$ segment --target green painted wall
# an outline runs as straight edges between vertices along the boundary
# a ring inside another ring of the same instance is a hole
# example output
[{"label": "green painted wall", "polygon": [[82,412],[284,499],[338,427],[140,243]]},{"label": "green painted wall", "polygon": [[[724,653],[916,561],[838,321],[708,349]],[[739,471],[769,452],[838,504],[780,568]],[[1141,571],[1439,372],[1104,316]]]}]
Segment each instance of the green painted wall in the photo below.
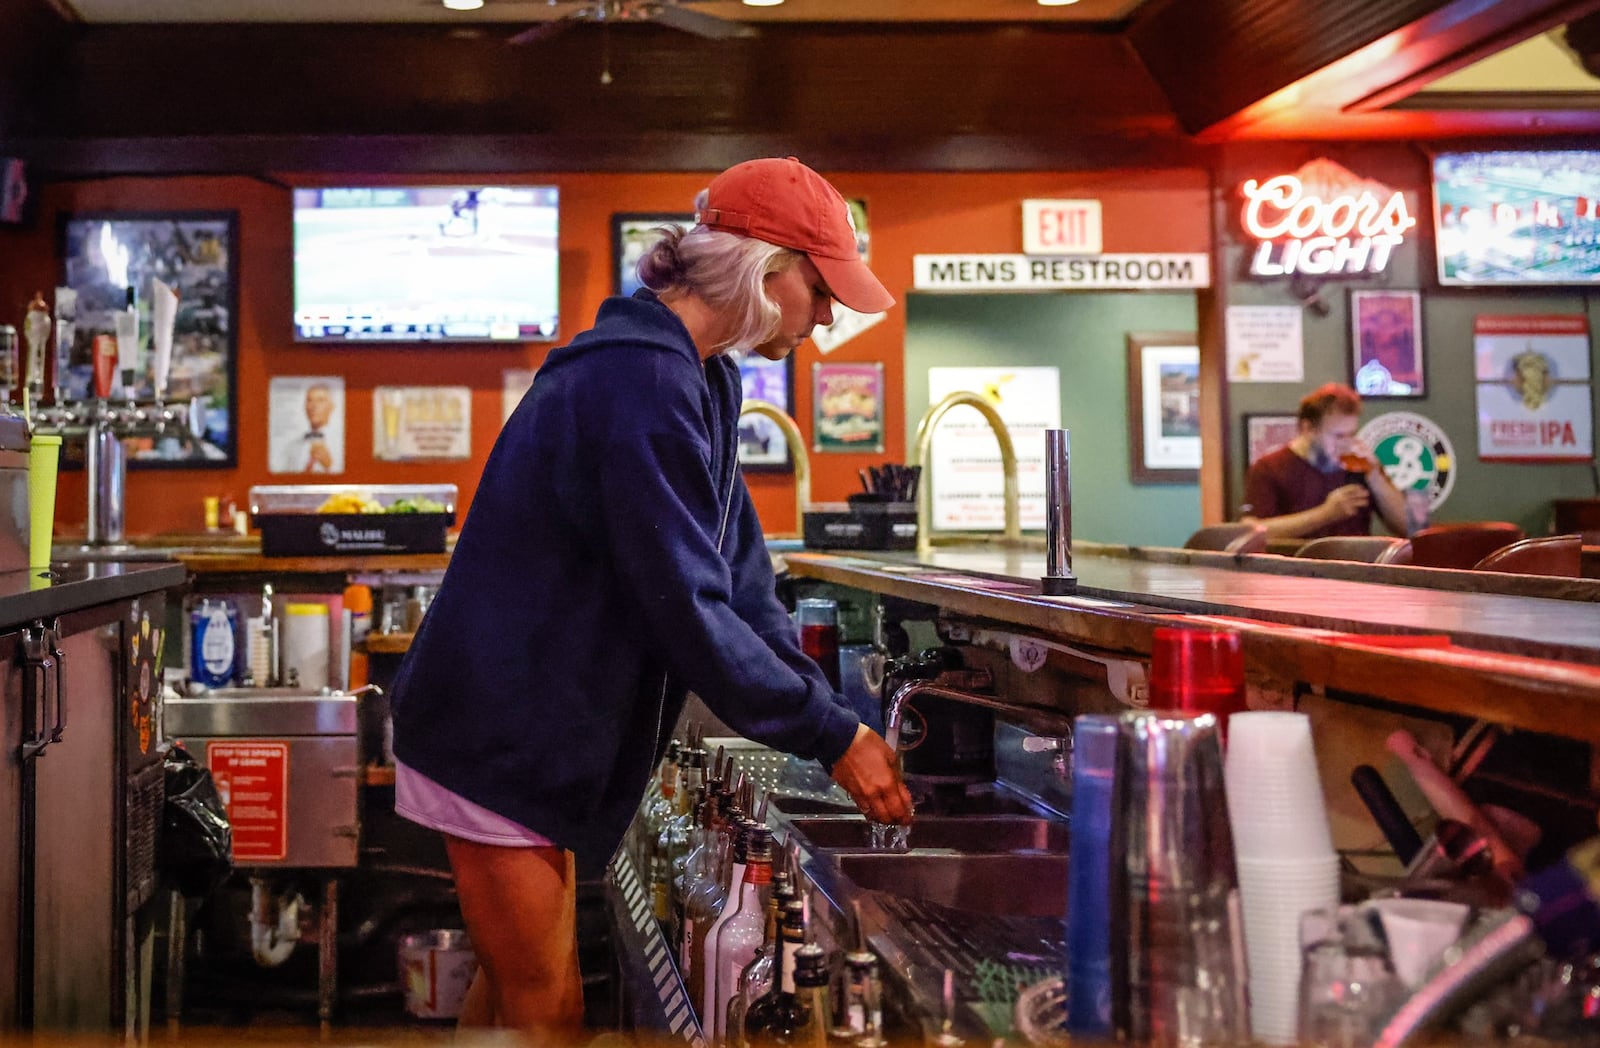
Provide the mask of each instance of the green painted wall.
[{"label": "green painted wall", "polygon": [[927,369],[942,366],[1049,366],[1059,368],[1062,424],[1071,431],[1074,501],[1074,538],[1127,544],[1179,546],[1199,525],[1198,485],[1134,485],[1130,480],[1130,455],[1127,420],[1126,337],[1130,332],[1193,331],[1197,318],[1193,294],[1109,293],[907,295],[906,360],[907,448],[913,447],[916,424],[929,405]]},{"label": "green painted wall", "polygon": [[[1426,416],[1445,430],[1456,452],[1456,482],[1446,502],[1435,512],[1434,521],[1505,520],[1520,524],[1531,536],[1550,532],[1550,499],[1595,496],[1595,478],[1589,463],[1550,465],[1489,463],[1479,461],[1472,330],[1478,314],[1587,314],[1591,336],[1591,374],[1600,366],[1594,334],[1600,330],[1600,294],[1556,289],[1465,290],[1439,287],[1434,273],[1429,162],[1420,151],[1408,146],[1325,146],[1317,148],[1255,148],[1230,150],[1220,184],[1232,188],[1244,179],[1291,171],[1312,156],[1327,156],[1364,177],[1376,179],[1406,193],[1408,205],[1419,224],[1406,246],[1397,251],[1386,273],[1355,280],[1328,279],[1315,292],[1327,315],[1309,305],[1304,311],[1305,382],[1228,384],[1229,514],[1235,515],[1244,490],[1244,413],[1294,413],[1300,397],[1325,381],[1351,382],[1350,289],[1419,289],[1422,293],[1426,397],[1365,399],[1362,420],[1396,410]],[[1300,301],[1283,278],[1261,280],[1248,276],[1249,252],[1238,227],[1238,211],[1230,194],[1222,238],[1227,302],[1231,305],[1293,305]],[[1562,148],[1552,141],[1543,148]]]}]

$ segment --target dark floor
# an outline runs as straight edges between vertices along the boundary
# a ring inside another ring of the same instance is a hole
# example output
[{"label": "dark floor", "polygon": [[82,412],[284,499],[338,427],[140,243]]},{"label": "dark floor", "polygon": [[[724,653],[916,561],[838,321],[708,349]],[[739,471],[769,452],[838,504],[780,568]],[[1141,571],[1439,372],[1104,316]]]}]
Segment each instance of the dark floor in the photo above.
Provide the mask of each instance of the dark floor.
[{"label": "dark floor", "polygon": [[[400,938],[414,932],[463,927],[440,836],[392,814],[392,787],[366,790],[361,866],[343,871],[273,871],[274,891],[296,891],[310,903],[321,900],[325,875],[338,880],[338,993],[331,1026],[334,1031],[383,1031],[384,1040],[433,1040],[453,1037],[453,1021],[421,1019],[407,1013],[398,965]],[[315,906],[302,921],[302,940],[281,967],[263,968],[250,957],[249,928],[250,883],[242,871],[204,901],[190,901],[180,1028],[184,1041],[248,1029],[253,1034],[281,1030],[289,1040],[299,1032],[318,1032],[318,959]],[[578,923],[588,1025],[595,1030],[615,1029],[618,1020],[610,919],[602,883],[580,885]],[[168,947],[164,913],[157,929],[152,1035],[167,1037],[165,961]]]}]

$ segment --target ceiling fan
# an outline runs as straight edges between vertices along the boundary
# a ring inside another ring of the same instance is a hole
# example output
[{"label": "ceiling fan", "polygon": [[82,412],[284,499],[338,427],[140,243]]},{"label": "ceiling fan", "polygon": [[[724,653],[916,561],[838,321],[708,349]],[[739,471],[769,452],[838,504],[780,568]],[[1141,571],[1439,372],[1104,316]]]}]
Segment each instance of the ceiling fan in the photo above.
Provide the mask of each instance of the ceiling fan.
[{"label": "ceiling fan", "polygon": [[754,27],[684,7],[676,0],[549,0],[550,7],[572,7],[570,11],[524,30],[509,38],[508,42],[514,45],[537,43],[552,37],[579,23],[591,23],[606,26],[623,23],[653,23],[712,40],[753,37],[758,33]]}]

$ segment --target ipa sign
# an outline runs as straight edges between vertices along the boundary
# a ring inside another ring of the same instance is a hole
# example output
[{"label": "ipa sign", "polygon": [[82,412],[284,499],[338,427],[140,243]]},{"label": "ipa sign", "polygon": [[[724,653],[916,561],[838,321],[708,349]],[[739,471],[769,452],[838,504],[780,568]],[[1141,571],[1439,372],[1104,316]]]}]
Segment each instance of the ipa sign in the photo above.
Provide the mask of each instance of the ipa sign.
[{"label": "ipa sign", "polygon": [[1025,253],[1031,255],[1098,255],[1102,248],[1101,223],[1101,206],[1099,200],[1023,200],[1023,240]]}]

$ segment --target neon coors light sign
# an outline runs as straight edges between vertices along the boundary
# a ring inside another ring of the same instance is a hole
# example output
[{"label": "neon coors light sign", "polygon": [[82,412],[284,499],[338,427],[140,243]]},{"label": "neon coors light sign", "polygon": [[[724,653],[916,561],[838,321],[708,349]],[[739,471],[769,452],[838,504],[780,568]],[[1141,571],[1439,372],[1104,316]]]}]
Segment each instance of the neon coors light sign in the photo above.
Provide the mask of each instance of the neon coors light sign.
[{"label": "neon coors light sign", "polygon": [[1258,242],[1249,271],[1257,276],[1368,274],[1382,272],[1407,232],[1418,224],[1408,210],[1403,194],[1374,181],[1362,179],[1332,161],[1321,159],[1308,162],[1293,174],[1280,175],[1263,181],[1247,180],[1240,188],[1245,201],[1241,217],[1245,231]]}]

